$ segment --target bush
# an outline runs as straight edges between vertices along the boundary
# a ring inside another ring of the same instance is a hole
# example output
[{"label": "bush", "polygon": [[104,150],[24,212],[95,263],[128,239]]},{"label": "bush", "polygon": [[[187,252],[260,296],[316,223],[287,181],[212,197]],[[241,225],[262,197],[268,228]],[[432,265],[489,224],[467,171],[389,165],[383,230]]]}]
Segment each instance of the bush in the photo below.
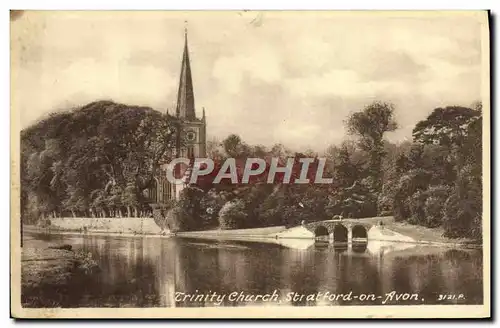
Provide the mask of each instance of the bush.
[{"label": "bush", "polygon": [[465,237],[480,240],[482,237],[482,182],[479,176],[470,175],[470,168],[466,167],[459,174],[456,185],[444,206],[444,210],[443,227],[445,231],[444,235],[453,238]]},{"label": "bush", "polygon": [[222,208],[219,213],[219,227],[224,230],[244,228],[245,227],[248,216],[245,210],[243,201],[239,200],[234,200],[236,201],[227,202]]},{"label": "bush", "polygon": [[425,213],[425,204],[427,196],[426,192],[418,190],[413,195],[408,198],[407,203],[410,212],[410,216],[407,221],[412,224],[425,225],[426,220]]},{"label": "bush", "polygon": [[170,229],[169,223],[167,219],[167,215],[170,210],[176,205],[175,201],[170,201],[164,204],[157,203],[159,204],[152,204],[151,206],[153,213],[153,218],[155,222],[162,230],[169,229]]},{"label": "bush", "polygon": [[174,207],[166,211],[165,217],[164,224],[163,226],[160,226],[160,228],[169,230],[172,232],[184,231],[182,224],[182,209],[177,206]]},{"label": "bush", "polygon": [[409,205],[411,216],[408,220],[409,223],[421,225],[429,227],[436,227],[441,225],[443,218],[443,207],[447,199],[450,192],[450,187],[443,185],[433,186],[424,191],[419,190],[412,195],[409,199]]},{"label": "bush", "polygon": [[411,211],[409,206],[408,197],[414,193],[410,193],[411,189],[411,176],[405,175],[401,177],[396,186],[396,191],[394,195],[392,207],[393,207],[394,217],[396,221],[402,221],[408,219],[411,215]]},{"label": "bush", "polygon": [[436,227],[441,225],[443,221],[444,213],[444,205],[451,191],[449,187],[444,185],[438,186],[433,186],[429,188],[426,192],[427,199],[426,197],[424,208],[426,220],[424,224],[428,227]]},{"label": "bush", "polygon": [[372,182],[368,179],[364,179],[360,181],[356,180],[352,186],[340,189],[335,193],[325,198],[323,207],[327,211],[322,215],[329,217],[336,215],[341,215],[347,218],[356,218],[373,217],[377,215],[377,203],[378,193],[375,192],[369,187]]},{"label": "bush", "polygon": [[[412,216],[412,212],[411,207],[412,203],[417,201],[417,199],[409,199],[418,191],[423,191],[428,188],[430,181],[430,173],[421,169],[415,169],[410,171],[401,177],[396,185],[394,195],[393,206],[394,217],[396,221],[400,221],[408,219]],[[419,207],[414,204],[414,212]]]},{"label": "bush", "polygon": [[387,189],[384,185],[382,192],[378,195],[377,202],[377,208],[378,216],[388,216],[393,215],[393,202],[394,194],[387,190]]},{"label": "bush", "polygon": [[211,189],[205,194],[201,200],[200,205],[200,224],[203,229],[210,229],[218,227],[218,214],[221,209],[226,202],[227,196],[226,198],[225,192],[218,192],[214,189]]},{"label": "bush", "polygon": [[180,198],[177,203],[176,210],[172,213],[174,216],[177,223],[178,228],[182,231],[199,230],[203,228],[201,216],[203,210],[201,206],[201,201],[205,194],[203,190],[196,187],[189,186],[182,190],[180,194]]}]

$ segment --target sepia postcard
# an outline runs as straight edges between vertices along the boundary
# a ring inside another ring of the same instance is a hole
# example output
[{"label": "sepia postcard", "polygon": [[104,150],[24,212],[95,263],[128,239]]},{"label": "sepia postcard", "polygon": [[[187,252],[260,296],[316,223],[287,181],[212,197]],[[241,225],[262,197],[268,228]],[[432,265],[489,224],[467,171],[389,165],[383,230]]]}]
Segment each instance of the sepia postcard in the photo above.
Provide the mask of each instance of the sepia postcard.
[{"label": "sepia postcard", "polygon": [[489,12],[483,11],[10,11],[11,86],[11,317],[18,318],[490,318],[490,75]]}]

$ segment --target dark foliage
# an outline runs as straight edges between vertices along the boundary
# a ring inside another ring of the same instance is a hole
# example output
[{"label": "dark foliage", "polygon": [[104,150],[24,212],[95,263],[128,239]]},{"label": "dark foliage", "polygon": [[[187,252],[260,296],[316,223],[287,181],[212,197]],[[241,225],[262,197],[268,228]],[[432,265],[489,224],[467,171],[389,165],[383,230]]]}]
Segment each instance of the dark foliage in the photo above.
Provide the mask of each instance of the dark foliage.
[{"label": "dark foliage", "polygon": [[159,170],[160,164],[169,158],[174,140],[174,128],[177,123],[175,119],[146,107],[131,106],[105,101],[98,101],[70,111],[55,113],[21,132],[21,205],[23,222],[36,222],[40,217],[57,216],[138,216],[149,210],[145,194]]}]

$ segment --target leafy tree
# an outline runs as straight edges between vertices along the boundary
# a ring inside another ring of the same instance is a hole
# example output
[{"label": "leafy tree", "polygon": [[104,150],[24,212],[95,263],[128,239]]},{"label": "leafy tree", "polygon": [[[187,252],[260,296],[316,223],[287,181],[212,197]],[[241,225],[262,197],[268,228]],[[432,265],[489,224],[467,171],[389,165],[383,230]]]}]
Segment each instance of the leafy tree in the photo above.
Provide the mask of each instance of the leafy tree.
[{"label": "leafy tree", "polygon": [[478,239],[482,239],[482,185],[481,180],[474,176],[473,172],[474,168],[471,166],[465,166],[459,174],[455,187],[450,196],[446,201],[444,208],[443,228],[445,229],[445,236],[454,238],[461,237],[466,237]]},{"label": "leafy tree", "polygon": [[425,191],[430,184],[431,176],[427,171],[420,169],[416,169],[410,171],[401,177],[396,185],[393,201],[393,206],[394,216],[397,221],[405,220],[411,217],[410,198],[418,191]]},{"label": "leafy tree", "polygon": [[200,202],[200,221],[199,225],[204,228],[210,229],[214,228],[218,226],[218,216],[219,212],[224,205],[228,200],[226,196],[225,192],[217,192],[216,189],[212,189],[205,193]]},{"label": "leafy tree", "polygon": [[220,229],[226,230],[231,229],[236,229],[245,227],[248,216],[245,210],[244,204],[242,200],[235,200],[226,203],[222,208],[219,213],[219,223]]},{"label": "leafy tree", "polygon": [[443,146],[448,150],[449,161],[452,161],[455,168],[455,177],[465,163],[465,159],[469,154],[463,153],[467,148],[469,137],[469,133],[476,131],[473,127],[478,125],[476,122],[480,121],[481,113],[480,106],[477,106],[478,110],[459,106],[449,106],[444,108],[436,108],[425,120],[418,122],[413,131],[413,135],[414,141],[426,144],[431,144]]},{"label": "leafy tree", "polygon": [[123,191],[122,196],[121,203],[126,207],[127,211],[127,217],[132,217],[132,213],[136,218],[138,215],[138,207],[140,204],[140,198],[138,194],[138,191],[135,184],[133,182],[129,182]]},{"label": "leafy tree", "polygon": [[181,231],[198,230],[203,227],[201,215],[203,211],[201,207],[201,201],[204,196],[204,191],[194,186],[190,186],[185,188],[181,191],[179,200],[176,205],[178,209],[178,225]]},{"label": "leafy tree", "polygon": [[[177,142],[174,131],[178,124],[177,119],[145,107],[131,106],[105,101],[97,101],[79,108],[52,114],[21,132],[21,171],[22,187],[21,208],[23,220],[30,220],[34,217],[61,215],[114,215],[121,216],[125,211],[137,216],[137,209],[144,206],[146,201],[142,196],[144,191],[150,187],[154,177],[158,174],[160,165],[172,157],[172,150]],[[28,195],[37,194],[37,212],[29,205]]]},{"label": "leafy tree", "polygon": [[262,225],[274,226],[277,225],[286,224],[288,216],[284,211],[286,206],[286,195],[285,190],[286,186],[282,185],[275,185],[273,190],[262,202],[255,211]]},{"label": "leafy tree", "polygon": [[[454,106],[442,108],[436,108],[427,119],[418,123],[413,131],[414,140],[429,145],[425,147],[427,154],[432,160],[430,167],[433,174],[432,180],[441,182],[451,187],[448,193],[441,193],[440,197],[427,198],[425,205],[426,216],[436,224],[438,220],[437,215],[431,214],[441,211],[442,219],[442,225],[445,230],[445,235],[449,237],[466,237],[480,239],[482,234],[482,121],[481,112],[483,106],[479,103],[473,108]],[[443,197],[449,195],[442,209],[440,206],[443,202]]]},{"label": "leafy tree", "polygon": [[415,192],[408,200],[411,214],[408,220],[409,223],[421,225],[429,227],[436,227],[441,226],[443,219],[443,207],[450,193],[450,187],[445,185],[441,185],[437,186],[432,186],[425,190],[420,189]]},{"label": "leafy tree", "polygon": [[431,186],[426,192],[426,196],[427,196],[424,207],[425,211],[425,218],[426,220],[424,224],[429,227],[437,227],[442,225],[443,218],[444,214],[444,206],[447,199],[450,194],[451,190],[450,186]]},{"label": "leafy tree", "polygon": [[224,150],[222,146],[222,144],[217,138],[213,138],[209,140],[207,140],[206,149],[207,157],[210,158],[216,162],[222,162],[224,158]]},{"label": "leafy tree", "polygon": [[348,132],[359,137],[358,145],[361,149],[369,154],[369,175],[373,177],[373,184],[372,189],[376,192],[380,192],[382,185],[382,174],[381,170],[383,158],[385,154],[383,141],[384,133],[395,130],[397,125],[394,119],[394,108],[392,104],[380,102],[374,102],[365,107],[363,111],[354,113],[347,118],[347,124]]},{"label": "leafy tree", "polygon": [[107,195],[105,191],[103,190],[93,190],[90,195],[91,200],[91,212],[98,217],[104,217],[108,216],[106,209],[107,209],[107,200],[106,202]]},{"label": "leafy tree", "polygon": [[359,218],[376,216],[377,212],[377,199],[373,193],[371,193],[369,187],[373,183],[364,178],[363,180],[355,181],[352,186],[340,189],[330,197],[330,201],[328,205],[328,212],[330,216],[340,214],[345,217],[354,218]]},{"label": "leafy tree", "polygon": [[222,143],[224,150],[228,157],[235,158],[246,157],[249,155],[250,151],[249,146],[243,142],[239,136],[234,134],[232,134],[222,141]]},{"label": "leafy tree", "polygon": [[426,144],[436,144],[449,147],[456,146],[462,146],[468,133],[468,126],[480,116],[480,111],[465,107],[455,106],[450,106],[442,108],[436,108],[425,120],[418,122],[413,131],[413,135],[414,141]]},{"label": "leafy tree", "polygon": [[343,143],[339,150],[335,159],[334,174],[334,185],[338,188],[344,188],[352,186],[356,180],[362,178],[363,169],[362,164],[364,163],[356,162],[352,159],[352,155],[355,150],[346,143]]}]

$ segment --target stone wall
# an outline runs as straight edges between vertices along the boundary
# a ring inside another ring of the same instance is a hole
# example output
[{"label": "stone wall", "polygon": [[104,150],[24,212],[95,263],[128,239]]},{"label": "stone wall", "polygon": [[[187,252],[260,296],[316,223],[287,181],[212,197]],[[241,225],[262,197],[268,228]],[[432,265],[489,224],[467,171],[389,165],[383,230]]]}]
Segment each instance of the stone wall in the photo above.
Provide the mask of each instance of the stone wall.
[{"label": "stone wall", "polygon": [[153,218],[51,218],[51,227],[58,228],[62,230],[74,231],[81,230],[86,230],[90,232],[113,233],[150,234],[158,234],[162,233],[162,229],[156,224]]}]

